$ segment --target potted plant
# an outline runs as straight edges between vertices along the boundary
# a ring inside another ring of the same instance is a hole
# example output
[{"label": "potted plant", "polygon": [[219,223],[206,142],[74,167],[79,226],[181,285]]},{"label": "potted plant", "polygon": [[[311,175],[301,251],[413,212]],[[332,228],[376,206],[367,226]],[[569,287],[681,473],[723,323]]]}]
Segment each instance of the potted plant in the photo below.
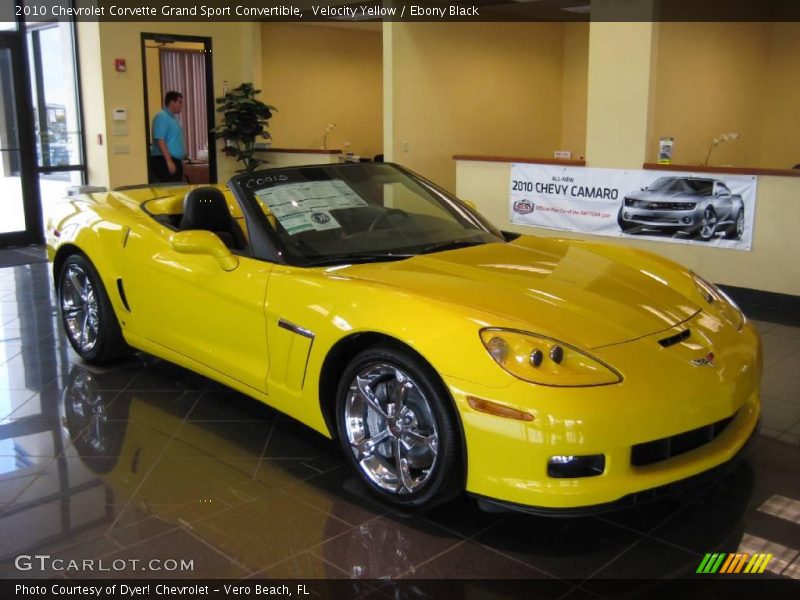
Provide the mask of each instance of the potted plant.
[{"label": "potted plant", "polygon": [[224,138],[225,142],[223,153],[234,158],[242,163],[242,168],[236,172],[251,172],[267,161],[254,157],[256,138],[268,139],[272,138],[267,130],[269,120],[276,109],[272,106],[268,105],[255,97],[262,92],[254,88],[252,83],[246,82],[229,91],[223,97],[215,99],[218,105],[217,112],[222,114],[222,123],[212,131],[216,138]]},{"label": "potted plant", "polygon": [[711,143],[704,161],[700,165],[705,167],[709,166],[710,157],[714,148],[720,144],[726,142],[734,141],[739,139],[739,132],[732,132],[730,133],[726,133],[714,138]]}]

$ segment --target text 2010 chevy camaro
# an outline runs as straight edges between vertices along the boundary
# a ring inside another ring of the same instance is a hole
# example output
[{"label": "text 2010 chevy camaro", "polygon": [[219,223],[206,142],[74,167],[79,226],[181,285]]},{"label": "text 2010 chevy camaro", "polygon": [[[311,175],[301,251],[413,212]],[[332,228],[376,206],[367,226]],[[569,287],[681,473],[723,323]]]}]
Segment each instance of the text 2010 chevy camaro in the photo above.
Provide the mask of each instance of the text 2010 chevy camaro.
[{"label": "text 2010 chevy camaro", "polygon": [[354,164],[274,169],[236,176],[227,187],[151,187],[71,198],[50,219],[48,241],[63,322],[72,347],[88,362],[105,362],[136,348],[187,367],[282,410],[325,435],[338,438],[352,466],[370,490],[389,503],[405,507],[428,507],[466,491],[491,502],[539,512],[607,509],[731,461],[753,435],[759,419],[760,346],[757,334],[736,306],[717,287],[662,257],[622,246],[500,233],[467,205],[406,170],[391,164]]}]

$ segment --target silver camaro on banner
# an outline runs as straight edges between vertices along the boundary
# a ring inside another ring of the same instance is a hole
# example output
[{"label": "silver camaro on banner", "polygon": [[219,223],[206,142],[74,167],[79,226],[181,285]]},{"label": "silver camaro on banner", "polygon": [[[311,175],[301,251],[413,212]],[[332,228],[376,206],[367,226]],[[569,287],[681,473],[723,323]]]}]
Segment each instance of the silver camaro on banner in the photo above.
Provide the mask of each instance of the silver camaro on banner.
[{"label": "silver camaro on banner", "polygon": [[757,186],[757,177],[664,171],[622,170],[519,163],[513,163],[511,170],[509,217],[514,224],[617,237],[628,237],[682,243],[690,243],[742,250],[751,250]]}]

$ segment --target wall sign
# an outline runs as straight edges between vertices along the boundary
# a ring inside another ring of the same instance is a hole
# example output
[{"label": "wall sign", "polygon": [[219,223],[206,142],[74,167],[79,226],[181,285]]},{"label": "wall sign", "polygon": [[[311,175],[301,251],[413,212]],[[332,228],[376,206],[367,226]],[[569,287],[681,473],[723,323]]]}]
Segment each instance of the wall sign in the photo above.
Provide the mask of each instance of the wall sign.
[{"label": "wall sign", "polygon": [[604,169],[521,163],[513,163],[511,169],[509,219],[514,224],[548,228],[599,235],[695,244],[743,250],[751,249],[757,187],[757,176],[748,176],[660,171]]}]

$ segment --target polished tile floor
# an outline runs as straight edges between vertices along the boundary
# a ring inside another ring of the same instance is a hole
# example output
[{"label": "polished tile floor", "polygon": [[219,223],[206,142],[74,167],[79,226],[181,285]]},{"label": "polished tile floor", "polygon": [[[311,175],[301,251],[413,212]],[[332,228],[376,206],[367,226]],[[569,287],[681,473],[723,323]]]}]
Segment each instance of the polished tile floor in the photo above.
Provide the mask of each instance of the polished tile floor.
[{"label": "polished tile floor", "polygon": [[[347,469],[336,445],[300,424],[229,389],[151,356],[138,355],[110,368],[90,368],[77,358],[61,333],[46,263],[0,269],[0,577],[100,577],[347,578],[372,581],[405,578],[557,579],[555,597],[592,597],[603,592],[603,580],[691,577],[706,552],[768,552],[774,555],[768,570],[775,576],[800,579],[800,328],[759,321],[765,352],[763,429],[750,458],[727,477],[690,493],[603,517],[552,519],[513,514],[487,514],[466,497],[423,516],[397,515],[369,499]],[[67,559],[193,560],[194,571],[146,572],[126,561],[124,570],[108,573],[74,573],[50,568],[19,571],[13,561],[19,554],[46,554]]]}]

